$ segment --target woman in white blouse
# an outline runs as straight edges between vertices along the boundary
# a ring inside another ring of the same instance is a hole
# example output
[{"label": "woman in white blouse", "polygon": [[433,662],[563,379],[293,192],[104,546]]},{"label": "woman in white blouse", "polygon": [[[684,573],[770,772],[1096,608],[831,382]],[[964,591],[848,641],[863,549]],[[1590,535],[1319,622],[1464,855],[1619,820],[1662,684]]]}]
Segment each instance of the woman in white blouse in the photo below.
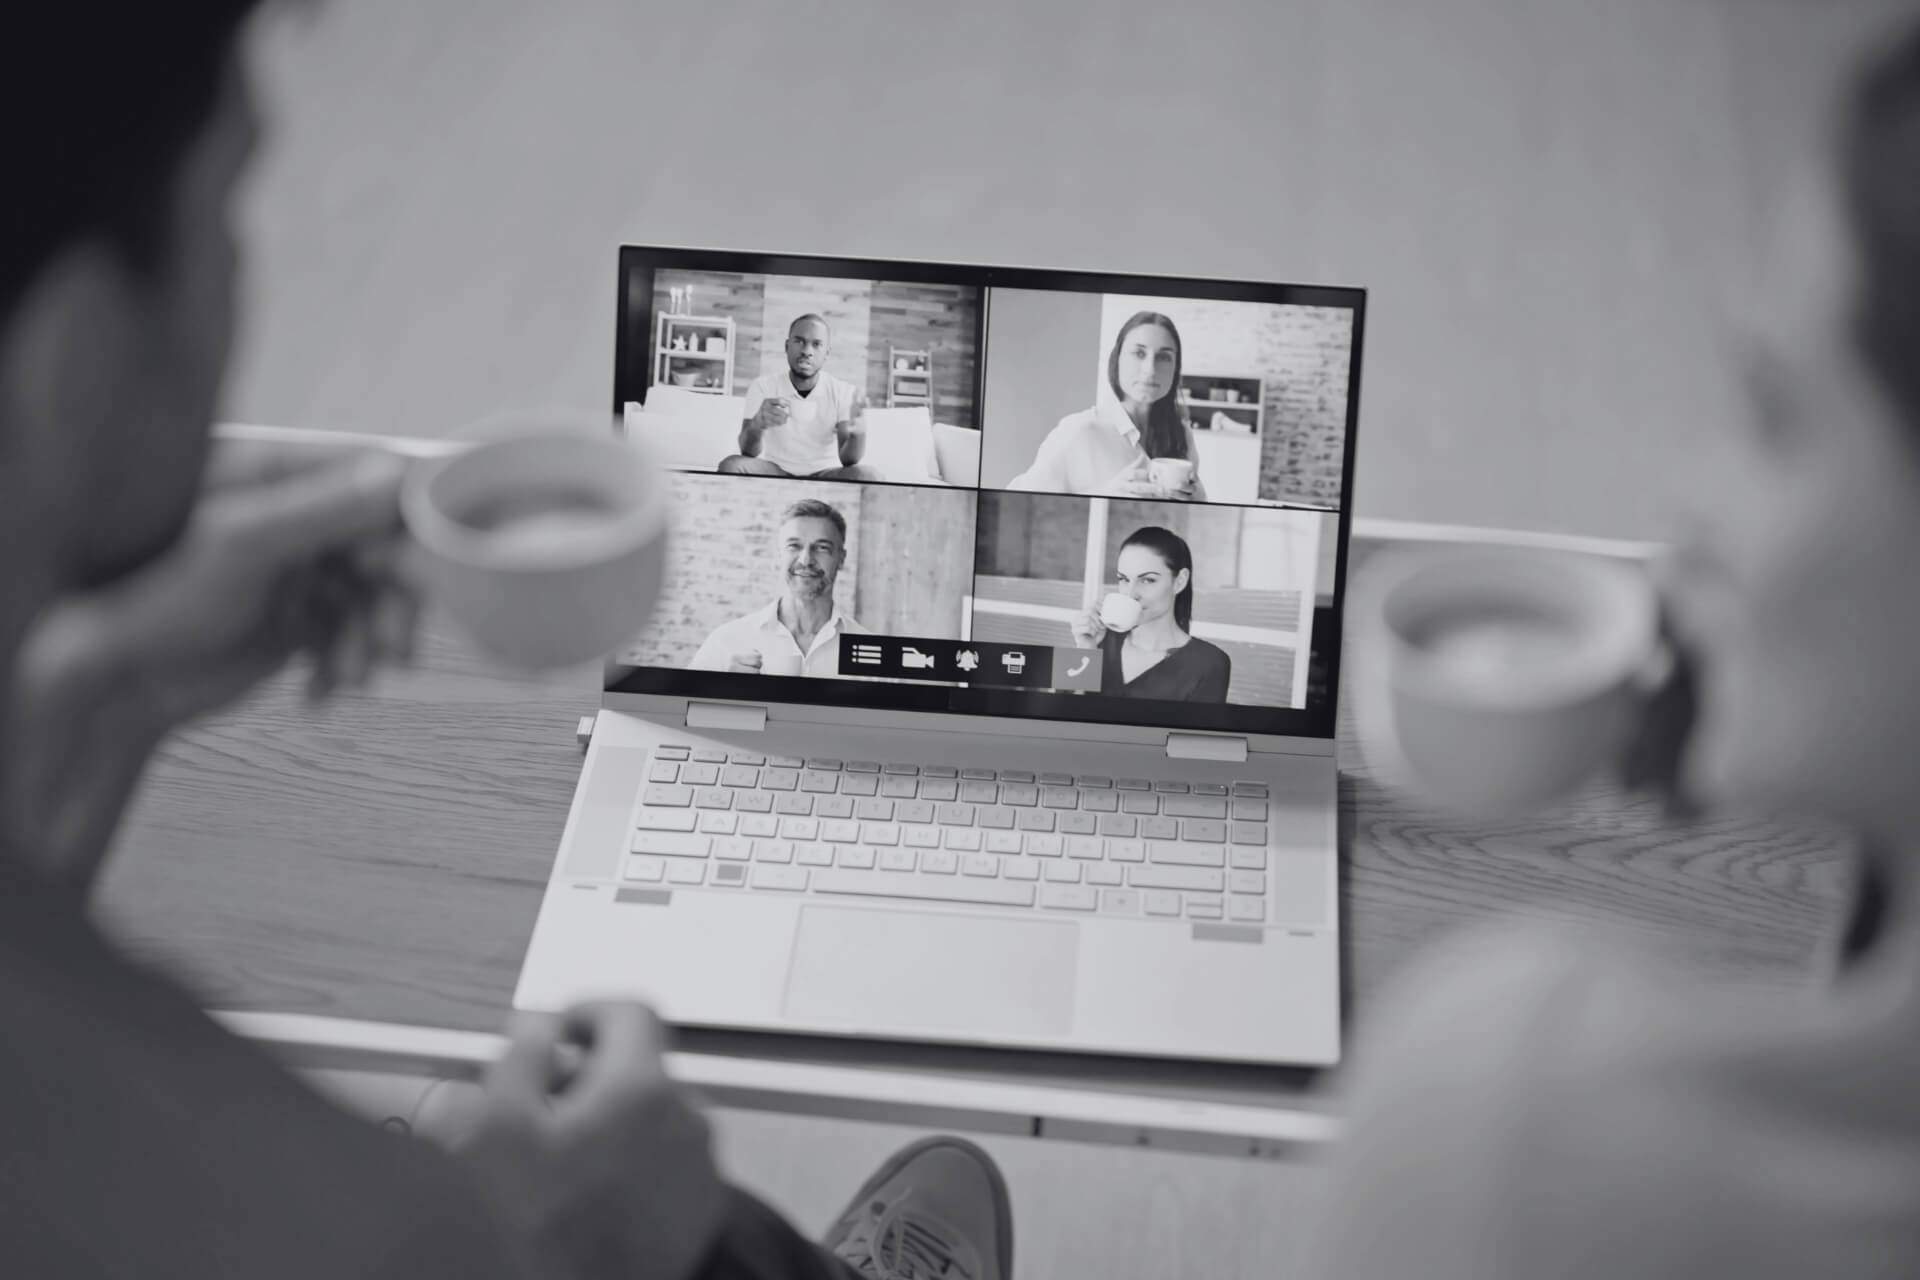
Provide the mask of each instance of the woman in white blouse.
[{"label": "woman in white blouse", "polygon": [[[1107,364],[1108,383],[1119,405],[1100,405],[1063,417],[1042,442],[1032,465],[1009,483],[1010,489],[1203,501],[1207,498],[1197,472],[1198,452],[1193,434],[1178,401],[1182,363],[1181,339],[1173,321],[1163,314],[1143,310],[1130,317],[1120,330]],[[1158,479],[1151,462],[1164,458],[1187,462],[1185,469],[1161,467]]]}]

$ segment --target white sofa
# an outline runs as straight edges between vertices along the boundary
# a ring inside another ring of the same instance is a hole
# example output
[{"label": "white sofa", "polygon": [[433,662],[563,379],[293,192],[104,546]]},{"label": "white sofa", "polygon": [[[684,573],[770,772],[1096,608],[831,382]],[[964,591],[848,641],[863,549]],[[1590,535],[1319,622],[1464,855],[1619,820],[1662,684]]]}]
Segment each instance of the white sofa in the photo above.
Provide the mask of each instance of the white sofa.
[{"label": "white sofa", "polygon": [[[725,457],[738,453],[738,438],[744,415],[744,398],[695,392],[680,388],[657,385],[649,389],[646,405],[628,401],[623,409],[627,431],[646,442],[655,457],[666,465],[679,470],[713,471]],[[866,416],[867,448],[861,463],[877,469],[888,482],[974,487],[979,474],[979,432],[962,427],[932,423],[926,408],[869,409]]]}]

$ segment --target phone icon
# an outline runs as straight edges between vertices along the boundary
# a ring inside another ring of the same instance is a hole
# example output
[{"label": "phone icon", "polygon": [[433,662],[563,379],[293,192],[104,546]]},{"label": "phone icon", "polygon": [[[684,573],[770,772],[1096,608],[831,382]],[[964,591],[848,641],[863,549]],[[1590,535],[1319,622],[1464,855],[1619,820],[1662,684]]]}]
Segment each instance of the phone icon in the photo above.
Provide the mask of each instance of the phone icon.
[{"label": "phone icon", "polygon": [[1068,669],[1065,675],[1069,678],[1074,678],[1084,674],[1091,662],[1091,655],[1083,655],[1077,664]]}]

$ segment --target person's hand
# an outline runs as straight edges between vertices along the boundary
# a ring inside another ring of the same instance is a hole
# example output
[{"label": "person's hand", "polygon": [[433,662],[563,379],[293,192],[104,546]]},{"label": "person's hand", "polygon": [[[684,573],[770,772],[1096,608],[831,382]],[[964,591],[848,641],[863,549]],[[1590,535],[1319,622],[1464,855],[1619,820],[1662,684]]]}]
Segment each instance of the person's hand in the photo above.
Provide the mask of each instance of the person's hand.
[{"label": "person's hand", "polygon": [[1162,487],[1152,478],[1149,461],[1143,454],[1108,480],[1098,492],[1105,496],[1147,498],[1157,499],[1165,496]]},{"label": "person's hand", "polygon": [[766,431],[785,425],[791,419],[791,409],[786,401],[778,398],[770,398],[763,401],[752,421],[757,430]]},{"label": "person's hand", "polygon": [[732,655],[727,668],[728,672],[756,674],[761,672],[763,665],[763,655],[757,651],[749,651]]},{"label": "person's hand", "polygon": [[1082,649],[1098,648],[1103,640],[1107,630],[1094,609],[1082,609],[1070,620],[1070,627],[1075,646]]},{"label": "person's hand", "polygon": [[473,1171],[542,1274],[677,1278],[690,1275],[711,1249],[721,1226],[729,1194],[712,1160],[708,1125],[663,1069],[664,1031],[648,1009],[628,1002],[580,1005],[560,1016],[522,1016],[504,1056],[491,1068],[463,1133],[451,1141],[456,1153]]},{"label": "person's hand", "polygon": [[1698,815],[1701,806],[1686,786],[1685,759],[1699,713],[1699,655],[1677,628],[1668,592],[1661,591],[1660,637],[1665,659],[1642,700],[1639,721],[1615,770],[1622,785],[1630,790],[1646,792],[1659,800],[1668,819],[1684,820]]},{"label": "person's hand", "polygon": [[227,440],[211,456],[201,499],[180,539],[154,561],[92,592],[57,600],[27,635],[15,680],[16,711],[4,798],[9,837],[55,879],[82,890],[90,881],[153,747],[171,730],[232,700],[301,651],[315,658],[310,688],[315,695],[364,681],[376,660],[410,653],[418,599],[398,576],[400,459],[381,453]]}]

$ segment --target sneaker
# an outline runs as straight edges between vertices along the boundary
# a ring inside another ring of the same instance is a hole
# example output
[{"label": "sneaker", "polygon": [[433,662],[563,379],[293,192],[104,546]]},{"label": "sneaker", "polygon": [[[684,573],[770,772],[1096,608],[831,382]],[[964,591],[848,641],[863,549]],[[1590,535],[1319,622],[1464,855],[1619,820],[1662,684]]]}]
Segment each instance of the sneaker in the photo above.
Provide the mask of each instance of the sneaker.
[{"label": "sneaker", "polygon": [[953,1137],[934,1137],[912,1144],[895,1154],[866,1182],[828,1233],[823,1246],[858,1275],[883,1280],[1010,1280],[1012,1264],[1012,1217],[1005,1180],[989,1155],[974,1144]]}]

